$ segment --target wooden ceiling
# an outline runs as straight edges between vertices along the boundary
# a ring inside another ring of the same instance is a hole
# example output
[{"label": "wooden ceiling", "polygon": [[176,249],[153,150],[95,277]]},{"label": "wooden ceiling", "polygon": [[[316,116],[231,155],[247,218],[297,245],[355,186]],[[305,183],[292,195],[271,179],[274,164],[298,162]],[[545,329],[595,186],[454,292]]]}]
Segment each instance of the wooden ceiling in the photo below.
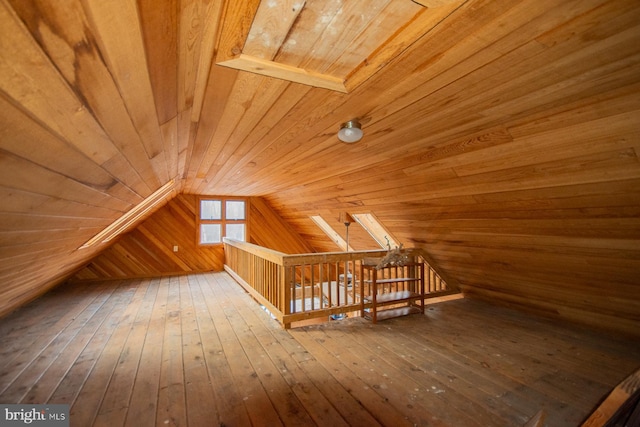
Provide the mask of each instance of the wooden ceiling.
[{"label": "wooden ceiling", "polygon": [[[338,228],[339,212],[374,213],[404,245],[425,247],[438,268],[456,279],[466,292],[572,319],[632,332],[640,323],[640,3],[635,0],[422,0],[293,0],[137,0],[0,0],[0,299],[4,313],[70,276],[106,247],[77,248],[172,179],[177,183],[168,198],[180,193],[261,196],[318,251],[336,249],[308,217],[319,214]],[[341,123],[356,118],[362,122],[365,138],[350,146],[335,137]],[[366,250],[372,240],[353,230],[352,247]]]}]

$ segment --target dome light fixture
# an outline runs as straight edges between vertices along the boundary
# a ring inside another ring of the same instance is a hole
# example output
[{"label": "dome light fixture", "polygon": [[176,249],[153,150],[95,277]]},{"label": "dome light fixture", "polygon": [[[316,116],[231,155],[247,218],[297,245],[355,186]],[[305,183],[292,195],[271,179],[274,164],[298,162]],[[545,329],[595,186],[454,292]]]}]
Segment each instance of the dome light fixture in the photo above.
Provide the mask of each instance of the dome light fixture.
[{"label": "dome light fixture", "polygon": [[338,138],[342,141],[346,143],[353,143],[358,141],[363,137],[363,132],[360,124],[357,119],[353,119],[342,124],[340,129],[338,133]]}]

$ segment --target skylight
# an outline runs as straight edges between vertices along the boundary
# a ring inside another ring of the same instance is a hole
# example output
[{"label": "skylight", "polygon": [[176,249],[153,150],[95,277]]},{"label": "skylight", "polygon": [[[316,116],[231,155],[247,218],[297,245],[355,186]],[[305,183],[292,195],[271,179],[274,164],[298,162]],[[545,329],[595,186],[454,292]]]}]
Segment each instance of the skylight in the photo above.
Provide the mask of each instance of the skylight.
[{"label": "skylight", "polygon": [[171,180],[164,185],[133,208],[123,215],[84,244],[78,249],[82,249],[90,247],[98,243],[104,243],[111,240],[123,232],[131,225],[141,218],[153,208],[174,190],[175,180]]},{"label": "skylight", "polygon": [[[333,229],[320,215],[315,215],[310,217],[323,231],[331,240],[335,242],[342,251],[347,251],[347,244],[340,234]],[[353,251],[353,247],[349,247],[348,251]]]},{"label": "skylight", "polygon": [[400,246],[400,244],[392,235],[378,220],[373,214],[369,213],[363,214],[350,214],[371,236],[383,249],[387,249],[389,244],[391,250]]}]

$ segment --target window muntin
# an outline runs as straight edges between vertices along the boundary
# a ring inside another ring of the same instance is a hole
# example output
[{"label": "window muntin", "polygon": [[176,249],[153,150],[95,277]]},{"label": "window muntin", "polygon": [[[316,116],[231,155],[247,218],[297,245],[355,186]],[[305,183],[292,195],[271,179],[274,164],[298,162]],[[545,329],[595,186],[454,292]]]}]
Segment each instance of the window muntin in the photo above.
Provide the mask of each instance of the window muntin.
[{"label": "window muntin", "polygon": [[229,199],[221,197],[204,197],[200,199],[198,218],[199,222],[198,241],[199,245],[212,245],[221,244],[224,237],[231,238],[237,240],[246,241],[247,229],[246,219],[247,217],[247,202],[243,199]]}]

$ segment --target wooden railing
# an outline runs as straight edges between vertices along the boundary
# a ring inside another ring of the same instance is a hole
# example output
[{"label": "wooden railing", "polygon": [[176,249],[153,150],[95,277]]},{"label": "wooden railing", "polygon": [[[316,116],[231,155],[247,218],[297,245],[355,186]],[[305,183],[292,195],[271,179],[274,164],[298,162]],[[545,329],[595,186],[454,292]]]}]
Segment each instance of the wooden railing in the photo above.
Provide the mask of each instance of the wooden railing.
[{"label": "wooden railing", "polygon": [[[301,254],[290,255],[248,243],[224,238],[225,269],[237,281],[287,329],[294,322],[314,318],[343,315],[349,313],[356,315],[362,307],[360,296],[360,286],[367,278],[360,277],[362,260],[383,257],[388,253],[384,250]],[[456,292],[429,266],[420,250],[416,249],[409,251],[414,261],[424,263],[425,298],[440,296]]]}]

